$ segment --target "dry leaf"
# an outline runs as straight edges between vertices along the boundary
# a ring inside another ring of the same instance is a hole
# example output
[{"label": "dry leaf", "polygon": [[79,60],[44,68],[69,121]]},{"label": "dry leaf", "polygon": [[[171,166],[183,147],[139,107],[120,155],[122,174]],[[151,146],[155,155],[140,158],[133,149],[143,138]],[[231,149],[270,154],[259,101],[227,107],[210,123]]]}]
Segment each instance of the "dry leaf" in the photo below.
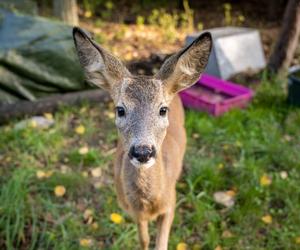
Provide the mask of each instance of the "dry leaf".
[{"label": "dry leaf", "polygon": [[97,178],[101,176],[101,168],[99,167],[95,168],[94,167],[91,171],[92,176]]},{"label": "dry leaf", "polygon": [[260,178],[260,185],[263,186],[268,186],[272,183],[272,179],[266,174],[262,174],[264,175]]},{"label": "dry leaf", "polygon": [[272,222],[272,216],[270,215],[266,215],[262,217],[261,220],[266,224],[271,224]]},{"label": "dry leaf", "polygon": [[65,195],[64,194],[66,193],[66,190],[64,186],[60,185],[59,185],[55,187],[54,192],[57,197],[61,197]]},{"label": "dry leaf", "polygon": [[84,155],[88,153],[89,152],[89,148],[86,146],[84,146],[79,149],[79,153],[80,155]]},{"label": "dry leaf", "polygon": [[235,198],[227,193],[229,191],[218,191],[220,192],[215,192],[214,194],[214,198],[215,202],[216,202],[225,206],[228,207],[228,208],[233,206],[235,202],[234,199]]},{"label": "dry leaf", "polygon": [[188,249],[188,245],[186,243],[182,242],[181,242],[177,244],[176,250],[187,250]]},{"label": "dry leaf", "polygon": [[85,133],[85,127],[82,125],[80,125],[75,128],[75,132],[78,134],[80,134],[80,135]]}]

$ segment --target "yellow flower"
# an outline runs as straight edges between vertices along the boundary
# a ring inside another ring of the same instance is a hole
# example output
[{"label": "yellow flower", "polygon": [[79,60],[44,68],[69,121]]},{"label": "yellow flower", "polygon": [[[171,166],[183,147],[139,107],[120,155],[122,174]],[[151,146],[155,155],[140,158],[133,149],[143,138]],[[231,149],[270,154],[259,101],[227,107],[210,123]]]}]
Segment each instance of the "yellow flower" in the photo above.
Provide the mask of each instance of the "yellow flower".
[{"label": "yellow flower", "polygon": [[182,242],[181,242],[177,244],[176,250],[187,250],[188,249],[188,245],[186,243]]},{"label": "yellow flower", "polygon": [[53,120],[53,115],[50,113],[44,113],[44,117],[48,120]]},{"label": "yellow flower", "polygon": [[110,216],[111,221],[116,224],[119,224],[123,222],[123,218],[120,214],[116,213],[112,213]]},{"label": "yellow flower", "polygon": [[59,185],[55,187],[54,192],[57,197],[61,197],[65,195],[64,194],[66,193],[66,190],[64,186],[60,185]]},{"label": "yellow flower", "polygon": [[85,133],[85,127],[82,125],[80,125],[75,128],[75,132],[78,134],[80,134],[80,135]]},{"label": "yellow flower", "polygon": [[262,174],[264,175],[260,178],[260,185],[263,186],[269,186],[272,182],[271,178],[266,174]]},{"label": "yellow flower", "polygon": [[300,244],[300,236],[298,236],[297,238],[296,236],[295,242],[296,244]]},{"label": "yellow flower", "polygon": [[266,215],[262,217],[261,220],[266,224],[271,224],[272,222],[272,216],[270,215]]},{"label": "yellow flower", "polygon": [[92,245],[92,240],[87,238],[84,238],[80,239],[80,246],[84,247],[88,247]]},{"label": "yellow flower", "polygon": [[89,152],[89,148],[86,146],[84,146],[79,149],[79,154],[84,155],[88,153]]}]

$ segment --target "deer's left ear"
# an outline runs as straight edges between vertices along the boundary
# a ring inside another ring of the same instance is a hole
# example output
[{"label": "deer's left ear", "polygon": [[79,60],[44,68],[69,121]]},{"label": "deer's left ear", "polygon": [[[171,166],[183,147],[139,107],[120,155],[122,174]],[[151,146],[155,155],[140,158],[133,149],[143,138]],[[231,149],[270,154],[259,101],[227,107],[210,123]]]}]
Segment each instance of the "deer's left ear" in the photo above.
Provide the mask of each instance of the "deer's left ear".
[{"label": "deer's left ear", "polygon": [[199,78],[201,74],[204,70],[207,64],[211,50],[212,46],[212,38],[210,33],[207,32],[202,34],[190,45],[172,56],[166,60],[159,71],[154,78],[160,79],[166,89],[168,94],[174,94],[181,90],[189,87],[195,83]]}]

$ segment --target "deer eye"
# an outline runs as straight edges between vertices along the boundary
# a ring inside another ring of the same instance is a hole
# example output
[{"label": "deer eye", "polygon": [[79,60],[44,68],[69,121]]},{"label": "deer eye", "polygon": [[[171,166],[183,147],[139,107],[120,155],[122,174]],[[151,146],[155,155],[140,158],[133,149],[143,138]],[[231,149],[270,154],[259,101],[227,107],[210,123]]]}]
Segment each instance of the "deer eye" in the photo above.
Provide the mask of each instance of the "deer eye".
[{"label": "deer eye", "polygon": [[116,106],[116,113],[118,117],[124,117],[125,115],[125,109],[122,107],[118,106],[117,108]]},{"label": "deer eye", "polygon": [[161,107],[159,113],[159,115],[164,117],[165,116],[166,116],[168,109],[168,107]]}]

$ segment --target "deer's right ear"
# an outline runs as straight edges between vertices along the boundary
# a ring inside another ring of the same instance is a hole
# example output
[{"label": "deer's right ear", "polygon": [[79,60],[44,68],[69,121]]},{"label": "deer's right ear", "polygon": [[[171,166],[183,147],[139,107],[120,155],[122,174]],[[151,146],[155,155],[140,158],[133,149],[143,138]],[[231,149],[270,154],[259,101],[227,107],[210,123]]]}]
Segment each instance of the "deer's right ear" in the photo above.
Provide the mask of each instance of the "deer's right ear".
[{"label": "deer's right ear", "polygon": [[92,83],[111,92],[119,85],[120,85],[124,78],[129,76],[130,74],[126,68],[119,60],[97,44],[88,34],[78,27],[73,27],[73,37],[79,60],[84,70],[87,80]]}]

